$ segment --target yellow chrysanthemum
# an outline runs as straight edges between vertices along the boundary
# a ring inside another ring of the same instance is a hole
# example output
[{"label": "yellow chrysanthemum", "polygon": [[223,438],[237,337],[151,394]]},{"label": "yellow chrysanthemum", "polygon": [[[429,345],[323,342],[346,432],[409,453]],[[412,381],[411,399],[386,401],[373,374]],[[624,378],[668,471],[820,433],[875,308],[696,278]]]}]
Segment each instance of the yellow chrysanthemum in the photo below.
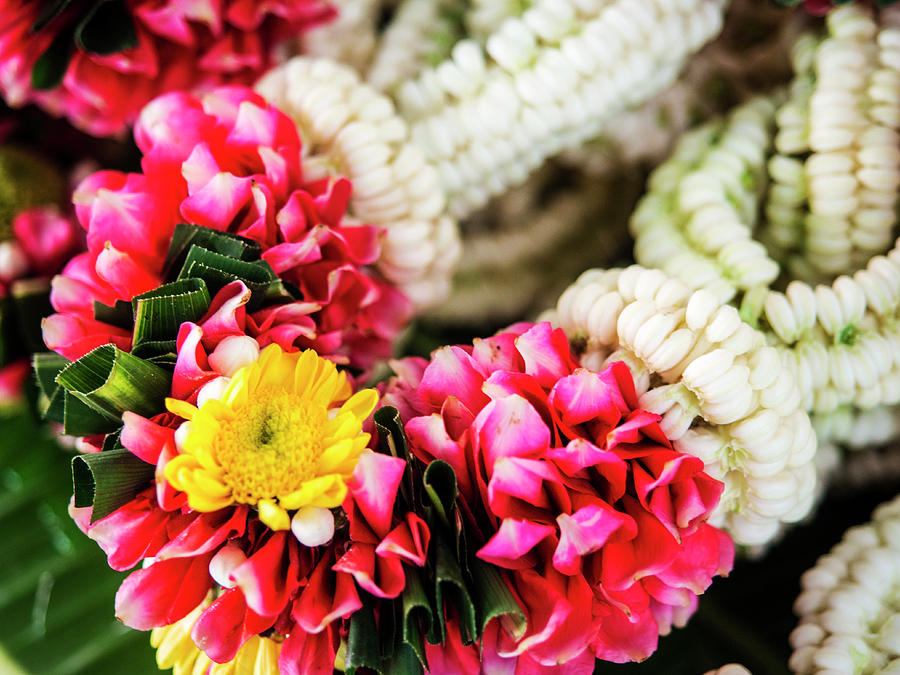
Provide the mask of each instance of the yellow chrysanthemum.
[{"label": "yellow chrysanthemum", "polygon": [[180,453],[165,467],[165,478],[171,485],[187,494],[189,506],[198,511],[213,511],[238,502],[257,507],[260,519],[272,529],[287,530],[291,524],[288,512],[306,507],[334,508],[342,504],[347,492],[346,484],[370,438],[360,428],[377,403],[377,393],[369,388],[353,394],[345,374],[311,350],[287,354],[274,344],[263,350],[257,361],[236,371],[221,397],[205,401],[199,408],[172,397],[166,400],[167,410],[188,420],[189,426],[180,443]]},{"label": "yellow chrysanthemum", "polygon": [[208,601],[198,606],[195,610],[174,624],[152,629],[150,638],[151,646],[157,649],[156,658],[158,667],[162,670],[173,668],[173,675],[279,675],[278,660],[282,645],[280,641],[255,635],[249,638],[240,648],[232,660],[225,663],[215,663],[195,645],[190,635],[191,628],[202,612],[208,605]]}]

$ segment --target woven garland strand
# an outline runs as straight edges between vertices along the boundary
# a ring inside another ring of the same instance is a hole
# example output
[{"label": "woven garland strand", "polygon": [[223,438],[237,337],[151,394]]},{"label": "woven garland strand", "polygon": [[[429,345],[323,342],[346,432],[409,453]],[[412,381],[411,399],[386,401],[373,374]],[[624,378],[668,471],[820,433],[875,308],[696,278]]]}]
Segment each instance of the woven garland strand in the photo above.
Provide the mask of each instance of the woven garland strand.
[{"label": "woven garland strand", "polygon": [[634,266],[621,270],[588,270],[560,298],[555,311],[548,316],[564,329],[581,355],[581,365],[596,371],[611,361],[623,360],[634,373],[643,408],[662,415],[661,427],[679,450],[703,458],[707,472],[725,483],[725,493],[711,521],[729,531],[739,544],[754,545],[767,543],[778,533],[780,522],[793,522],[807,515],[814,501],[817,481],[814,463],[816,440],[808,415],[803,411],[799,392],[790,369],[783,367],[783,358],[776,349],[766,345],[764,336],[741,320],[736,309],[721,302],[706,290],[695,291],[660,271]]},{"label": "woven garland strand", "polygon": [[445,214],[445,199],[436,173],[417,146],[409,140],[407,125],[396,114],[390,100],[369,85],[364,84],[353,69],[328,60],[297,57],[272,71],[257,84],[259,92],[291,116],[299,128],[305,152],[304,171],[309,178],[343,175],[352,181],[354,187],[348,213],[360,221],[385,227],[382,254],[376,266],[384,276],[395,283],[421,308],[440,302],[448,293],[450,277],[460,254],[459,236],[455,221]]},{"label": "woven garland strand", "polygon": [[802,591],[795,602],[794,610],[801,620],[789,638],[794,651],[788,663],[792,671],[800,675],[830,675],[840,673],[900,673],[900,608],[897,591],[900,586],[900,497],[877,508],[870,523],[849,529],[838,544],[801,577]]}]

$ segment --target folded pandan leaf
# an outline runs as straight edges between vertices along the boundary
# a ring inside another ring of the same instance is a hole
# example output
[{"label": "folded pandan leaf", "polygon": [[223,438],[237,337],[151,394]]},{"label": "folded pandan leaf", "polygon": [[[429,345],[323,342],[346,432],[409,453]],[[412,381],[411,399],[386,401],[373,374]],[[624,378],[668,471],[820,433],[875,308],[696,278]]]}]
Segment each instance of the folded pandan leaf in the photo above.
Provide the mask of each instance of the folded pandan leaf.
[{"label": "folded pandan leaf", "polygon": [[[379,673],[422,674],[428,666],[424,643],[443,644],[447,639],[447,616],[458,618],[463,644],[470,644],[480,639],[488,622],[504,615],[524,630],[525,616],[497,571],[476,558],[468,542],[473,536],[457,505],[457,482],[454,470],[448,463],[438,460],[426,466],[409,454],[405,433],[397,409],[387,406],[375,411],[374,419],[380,440],[379,451],[403,458],[408,464],[396,509],[400,512],[412,511],[423,516],[431,532],[431,543],[427,554],[428,562],[423,568],[406,568],[407,587],[398,599],[382,600],[360,592],[364,607],[351,617],[346,664],[346,673],[350,674],[361,668],[369,668]],[[386,636],[379,645],[377,635]]]},{"label": "folded pandan leaf", "polygon": [[91,517],[92,523],[108,515],[131,500],[146,487],[154,475],[155,467],[137,457],[125,448],[118,448],[74,457],[72,461],[74,496],[74,506],[79,507],[93,506]]}]

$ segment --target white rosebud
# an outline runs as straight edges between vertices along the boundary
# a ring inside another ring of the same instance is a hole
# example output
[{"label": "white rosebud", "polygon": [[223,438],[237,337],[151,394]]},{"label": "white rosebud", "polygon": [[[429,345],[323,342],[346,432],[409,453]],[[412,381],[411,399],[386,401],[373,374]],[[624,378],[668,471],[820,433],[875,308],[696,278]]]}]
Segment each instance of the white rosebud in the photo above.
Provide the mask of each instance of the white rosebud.
[{"label": "white rosebud", "polygon": [[199,391],[197,397],[197,408],[202,407],[207,401],[221,399],[231,380],[227,377],[217,377],[206,383]]},{"label": "white rosebud", "polygon": [[27,272],[29,265],[27,256],[19,244],[12,241],[0,242],[0,280],[9,282],[21,277]]},{"label": "white rosebud", "polygon": [[223,339],[208,358],[210,364],[215,371],[227,377],[231,377],[241,368],[258,360],[260,349],[256,340],[251,337],[245,336],[230,336]]},{"label": "white rosebud", "polygon": [[334,516],[329,509],[318,507],[307,506],[298,510],[294,515],[291,521],[291,530],[301,544],[310,547],[315,547],[328,543],[333,538],[335,529]]},{"label": "white rosebud", "polygon": [[185,420],[176,430],[174,436],[176,447],[179,451],[183,451],[185,441],[190,433],[191,427],[191,422]]},{"label": "white rosebud", "polygon": [[245,553],[236,544],[227,544],[216,553],[210,561],[209,566],[209,571],[210,575],[218,584],[224,588],[231,588],[235,586],[236,582],[232,580],[230,576],[233,571],[247,560]]}]

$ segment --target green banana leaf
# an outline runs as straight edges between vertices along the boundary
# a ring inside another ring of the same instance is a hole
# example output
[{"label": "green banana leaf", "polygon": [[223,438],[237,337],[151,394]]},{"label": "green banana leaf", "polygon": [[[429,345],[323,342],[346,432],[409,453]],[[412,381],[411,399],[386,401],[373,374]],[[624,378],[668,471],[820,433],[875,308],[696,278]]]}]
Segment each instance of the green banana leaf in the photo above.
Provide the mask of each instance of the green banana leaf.
[{"label": "green banana leaf", "polygon": [[25,411],[0,417],[0,571],[0,672],[11,674],[84,675],[102,673],[106,675],[140,675],[158,672],[147,633],[130,630],[114,619],[114,594],[124,575],[108,568],[103,551],[77,529],[66,512],[71,494],[70,453],[61,449],[47,430],[42,428]]}]

